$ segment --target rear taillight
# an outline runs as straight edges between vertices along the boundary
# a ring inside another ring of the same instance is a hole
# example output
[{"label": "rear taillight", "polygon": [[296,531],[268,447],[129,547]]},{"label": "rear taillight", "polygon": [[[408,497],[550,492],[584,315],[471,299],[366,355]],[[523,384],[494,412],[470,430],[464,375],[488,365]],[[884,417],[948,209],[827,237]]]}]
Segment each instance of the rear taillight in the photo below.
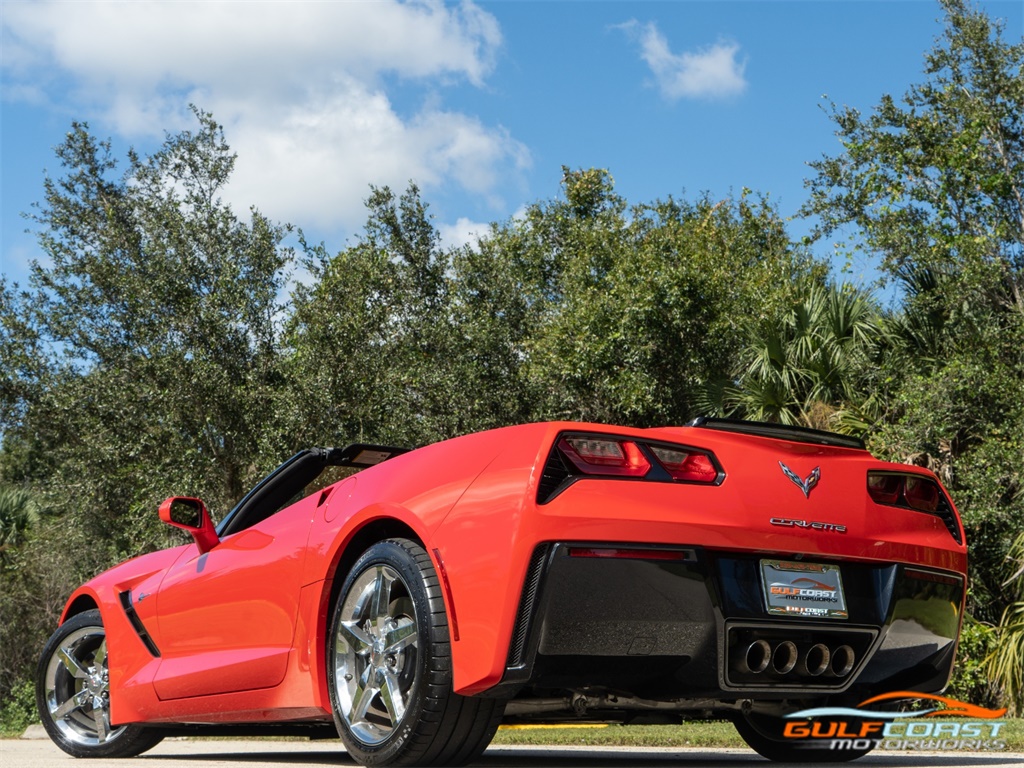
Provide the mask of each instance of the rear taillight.
[{"label": "rear taillight", "polygon": [[559,437],[547,461],[538,488],[538,502],[547,503],[576,480],[586,477],[639,480],[714,485],[721,483],[725,476],[714,455],[706,450],[683,446],[651,442],[618,436],[586,433],[568,433]]},{"label": "rear taillight", "polygon": [[877,504],[894,505],[899,501],[902,487],[902,475],[886,475],[869,473],[868,478],[868,493]]},{"label": "rear taillight", "polygon": [[651,465],[635,442],[599,437],[581,437],[566,437],[559,441],[558,446],[581,472],[588,474],[634,477],[642,477],[650,471]]},{"label": "rear taillight", "polygon": [[892,472],[869,472],[867,479],[867,490],[870,497],[879,504],[910,509],[939,517],[944,523],[951,535],[958,543],[962,543],[962,536],[955,512],[936,481],[930,478],[915,474]]},{"label": "rear taillight", "polygon": [[904,482],[904,496],[908,504],[915,510],[931,513],[937,512],[940,492],[936,484],[930,480],[924,478],[907,476]]},{"label": "rear taillight", "polygon": [[652,445],[651,449],[660,464],[667,470],[674,480],[701,483],[714,483],[718,477],[718,470],[708,454],[661,446]]}]

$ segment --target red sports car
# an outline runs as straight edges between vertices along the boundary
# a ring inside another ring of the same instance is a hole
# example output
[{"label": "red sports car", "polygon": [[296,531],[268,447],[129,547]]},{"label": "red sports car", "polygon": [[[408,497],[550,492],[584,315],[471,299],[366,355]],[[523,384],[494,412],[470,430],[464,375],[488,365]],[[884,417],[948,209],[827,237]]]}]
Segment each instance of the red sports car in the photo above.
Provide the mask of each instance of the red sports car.
[{"label": "red sports car", "polygon": [[477,433],[412,450],[369,445],[301,450],[252,489],[216,527],[200,499],[170,497],[159,509],[165,522],[191,532],[194,543],[134,558],[94,578],[73,593],[39,663],[37,705],[53,742],[75,757],[135,756],[173,733],[338,733],[352,758],[367,765],[446,765],[466,763],[483,752],[501,721],[594,719],[628,722],[707,717],[730,718],[753,749],[773,759],[848,760],[868,750],[816,750],[783,738],[784,715],[811,707],[845,707],[890,691],[938,692],[950,679],[965,600],[966,548],[959,513],[934,475],[923,468],[876,461],[858,439],[807,429],[719,419],[698,419],[686,426],[643,429],[580,423],[537,423]]}]

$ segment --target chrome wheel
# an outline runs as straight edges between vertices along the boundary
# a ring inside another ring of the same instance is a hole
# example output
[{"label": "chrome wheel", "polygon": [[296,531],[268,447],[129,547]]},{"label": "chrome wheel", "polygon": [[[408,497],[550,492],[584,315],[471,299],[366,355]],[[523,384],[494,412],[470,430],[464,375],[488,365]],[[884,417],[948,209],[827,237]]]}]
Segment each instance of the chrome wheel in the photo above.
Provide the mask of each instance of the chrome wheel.
[{"label": "chrome wheel", "polygon": [[408,586],[397,571],[389,565],[375,564],[358,575],[343,598],[334,639],[334,674],[340,715],[353,735],[368,746],[377,745],[388,739],[404,718],[416,679],[416,663],[419,644],[415,611]]},{"label": "chrome wheel", "polygon": [[110,706],[106,638],[103,626],[88,626],[76,630],[63,638],[50,655],[44,675],[44,690],[45,702],[51,722],[70,743],[86,747],[95,747],[115,740],[124,731],[124,727],[112,729],[110,723]]},{"label": "chrome wheel", "polygon": [[394,537],[369,545],[348,569],[332,611],[331,628],[325,643],[329,659],[326,676],[335,723],[346,751],[357,764],[374,767],[422,765],[464,765],[482,753],[495,732],[504,709],[504,700],[463,697],[453,691],[451,652],[447,614],[441,585],[430,556],[418,542]]}]

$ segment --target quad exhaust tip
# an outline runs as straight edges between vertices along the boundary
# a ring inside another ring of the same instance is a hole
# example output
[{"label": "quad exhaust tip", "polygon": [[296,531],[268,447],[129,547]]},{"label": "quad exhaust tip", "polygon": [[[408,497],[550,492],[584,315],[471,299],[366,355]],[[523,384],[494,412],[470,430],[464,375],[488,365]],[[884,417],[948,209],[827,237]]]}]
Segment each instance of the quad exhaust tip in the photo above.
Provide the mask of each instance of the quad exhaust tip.
[{"label": "quad exhaust tip", "polygon": [[831,655],[829,648],[821,643],[812,646],[806,653],[801,661],[801,673],[814,677],[821,675],[828,669]]},{"label": "quad exhaust tip", "polygon": [[844,677],[851,672],[855,664],[855,651],[848,645],[843,645],[838,647],[832,655],[831,666],[832,673],[838,677]]},{"label": "quad exhaust tip", "polygon": [[801,651],[793,641],[785,640],[773,645],[764,639],[756,639],[746,647],[739,665],[741,672],[757,675],[770,671],[778,675],[787,675],[795,670],[798,675],[806,677],[819,677],[827,673],[836,678],[845,677],[851,673],[856,663],[856,655],[852,647],[844,644],[831,649],[823,643],[816,643]]},{"label": "quad exhaust tip", "polygon": [[746,667],[746,671],[758,674],[766,670],[772,658],[772,649],[768,642],[762,639],[759,639],[750,644],[746,650],[744,662]]},{"label": "quad exhaust tip", "polygon": [[776,646],[772,654],[772,667],[775,672],[779,674],[787,674],[795,668],[798,660],[798,653],[796,645],[791,641],[784,641]]}]

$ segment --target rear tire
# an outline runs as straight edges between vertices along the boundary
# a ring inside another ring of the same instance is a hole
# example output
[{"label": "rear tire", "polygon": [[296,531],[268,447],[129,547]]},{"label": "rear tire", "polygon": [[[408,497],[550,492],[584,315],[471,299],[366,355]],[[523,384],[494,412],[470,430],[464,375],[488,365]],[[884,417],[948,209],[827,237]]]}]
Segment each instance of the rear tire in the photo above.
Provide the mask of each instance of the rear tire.
[{"label": "rear tire", "polygon": [[449,632],[441,588],[428,554],[418,543],[404,539],[390,539],[371,546],[354,564],[344,582],[334,608],[328,650],[328,683],[336,727],[352,759],[366,766],[462,765],[478,757],[491,741],[503,713],[504,701],[459,696],[453,692]]},{"label": "rear tire", "polygon": [[38,711],[45,730],[56,745],[70,755],[80,758],[119,758],[136,756],[152,748],[162,740],[163,735],[135,724],[112,726],[110,719],[110,694],[107,673],[107,648],[105,631],[99,610],[90,610],[74,616],[59,627],[46,644],[37,669],[36,682],[36,699]]},{"label": "rear tire", "polygon": [[817,764],[847,762],[860,758],[872,751],[874,746],[861,749],[832,749],[809,746],[807,741],[799,739],[788,739],[782,736],[786,721],[778,717],[754,714],[746,715],[739,714],[732,720],[737,731],[750,748],[767,759],[778,762],[805,763],[813,763]]}]

